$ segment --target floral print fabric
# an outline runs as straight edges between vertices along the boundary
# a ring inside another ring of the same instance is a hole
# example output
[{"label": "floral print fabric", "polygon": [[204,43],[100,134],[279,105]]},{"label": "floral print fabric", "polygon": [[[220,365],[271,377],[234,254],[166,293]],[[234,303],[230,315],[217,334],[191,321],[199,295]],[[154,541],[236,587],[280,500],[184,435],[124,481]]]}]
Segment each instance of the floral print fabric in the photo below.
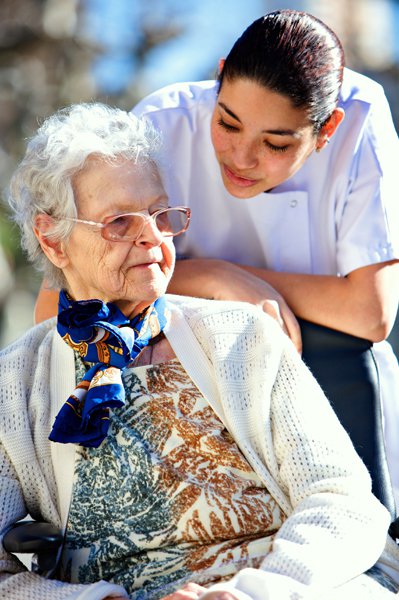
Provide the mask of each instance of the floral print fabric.
[{"label": "floral print fabric", "polygon": [[99,448],[79,448],[61,575],[64,580],[85,583],[102,579],[123,585],[133,600],[158,600],[191,580],[204,585],[229,578],[243,567],[257,567],[269,550],[275,533],[283,521],[282,513],[241,453],[230,435],[177,360],[161,365],[131,368],[124,370],[123,381],[126,392],[126,405],[114,411],[107,437]]}]

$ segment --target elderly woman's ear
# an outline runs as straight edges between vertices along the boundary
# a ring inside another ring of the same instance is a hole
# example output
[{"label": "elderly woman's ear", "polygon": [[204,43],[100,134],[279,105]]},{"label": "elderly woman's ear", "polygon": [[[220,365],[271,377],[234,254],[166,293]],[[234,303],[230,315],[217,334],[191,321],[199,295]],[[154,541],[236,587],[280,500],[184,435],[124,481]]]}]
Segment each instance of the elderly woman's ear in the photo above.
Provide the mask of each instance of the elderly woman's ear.
[{"label": "elderly woman's ear", "polygon": [[64,246],[63,242],[51,236],[51,233],[54,227],[54,222],[51,216],[43,213],[35,216],[34,228],[34,232],[43,251],[47,257],[54,265],[60,269],[66,267],[69,261],[67,256],[64,250]]}]

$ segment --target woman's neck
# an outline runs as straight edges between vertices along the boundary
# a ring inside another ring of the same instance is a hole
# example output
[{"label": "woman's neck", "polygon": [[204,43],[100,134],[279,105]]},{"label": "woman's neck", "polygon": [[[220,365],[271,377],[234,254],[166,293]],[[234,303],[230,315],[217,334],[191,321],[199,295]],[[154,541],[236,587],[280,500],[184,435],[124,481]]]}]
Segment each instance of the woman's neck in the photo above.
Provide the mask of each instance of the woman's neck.
[{"label": "woman's neck", "polygon": [[163,336],[162,339],[155,344],[146,346],[133,362],[130,366],[136,367],[139,366],[155,365],[168,362],[169,361],[176,357],[176,356],[168,340]]}]

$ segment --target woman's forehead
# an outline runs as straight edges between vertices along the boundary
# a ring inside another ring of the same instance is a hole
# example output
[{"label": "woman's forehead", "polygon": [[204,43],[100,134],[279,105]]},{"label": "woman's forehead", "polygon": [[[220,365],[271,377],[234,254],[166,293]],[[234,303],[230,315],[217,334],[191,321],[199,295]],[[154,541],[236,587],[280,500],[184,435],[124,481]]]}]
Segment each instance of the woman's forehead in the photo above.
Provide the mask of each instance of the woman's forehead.
[{"label": "woman's forehead", "polygon": [[75,200],[80,210],[94,207],[98,209],[100,204],[102,209],[122,212],[135,210],[158,201],[162,202],[166,196],[157,167],[152,161],[129,161],[125,160],[111,161],[95,157],[86,162],[85,168],[74,177],[74,188]]},{"label": "woman's forehead", "polygon": [[253,80],[244,78],[236,78],[232,80],[224,80],[217,99],[217,106],[235,119],[243,123],[251,123],[265,133],[274,132],[284,132],[288,135],[294,135],[305,127],[311,126],[306,108],[294,106],[290,98],[266,87]]}]

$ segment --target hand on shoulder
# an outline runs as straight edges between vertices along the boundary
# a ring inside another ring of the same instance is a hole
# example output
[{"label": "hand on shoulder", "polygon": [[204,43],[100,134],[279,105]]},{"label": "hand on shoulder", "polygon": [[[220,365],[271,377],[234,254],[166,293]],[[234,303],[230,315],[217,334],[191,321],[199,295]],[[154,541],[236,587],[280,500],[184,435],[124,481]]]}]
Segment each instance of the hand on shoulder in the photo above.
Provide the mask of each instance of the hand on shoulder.
[{"label": "hand on shoulder", "polygon": [[289,336],[299,352],[302,348],[300,329],[296,317],[280,293],[267,282],[237,265],[224,260],[202,259],[190,259],[177,261],[175,272],[170,289],[174,293],[218,300],[226,300],[247,302],[257,306],[279,323],[284,332]]}]

